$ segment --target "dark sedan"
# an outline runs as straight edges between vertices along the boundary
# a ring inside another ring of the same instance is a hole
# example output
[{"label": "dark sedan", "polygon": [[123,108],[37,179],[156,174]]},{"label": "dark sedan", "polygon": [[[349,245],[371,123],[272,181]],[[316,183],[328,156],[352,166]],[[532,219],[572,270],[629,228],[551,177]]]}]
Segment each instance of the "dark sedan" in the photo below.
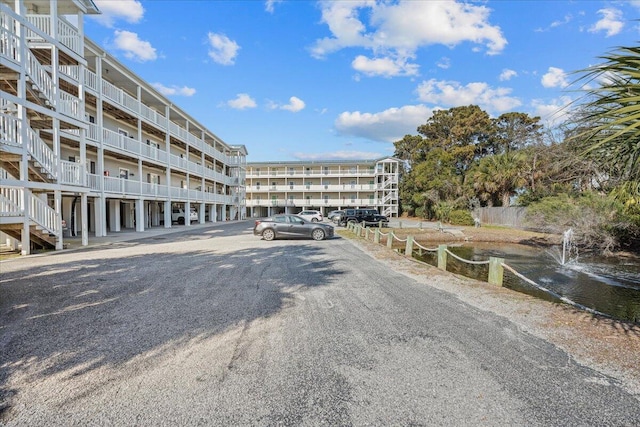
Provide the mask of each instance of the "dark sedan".
[{"label": "dark sedan", "polygon": [[256,219],[253,231],[254,235],[262,236],[263,239],[269,241],[276,238],[297,237],[310,237],[316,240],[322,240],[334,236],[334,229],[331,225],[308,221],[296,215],[283,214],[257,220]]}]

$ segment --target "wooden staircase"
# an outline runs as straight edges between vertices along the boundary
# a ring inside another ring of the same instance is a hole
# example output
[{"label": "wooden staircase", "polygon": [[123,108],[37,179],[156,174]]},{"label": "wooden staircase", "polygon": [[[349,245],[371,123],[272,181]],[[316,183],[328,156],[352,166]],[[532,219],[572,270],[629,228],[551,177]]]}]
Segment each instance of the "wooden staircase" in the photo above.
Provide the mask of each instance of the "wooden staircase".
[{"label": "wooden staircase", "polygon": [[[30,232],[30,237],[31,245],[37,249],[56,249],[56,236],[51,234],[38,225],[33,224],[29,226]],[[21,230],[22,232],[22,223],[14,223],[12,224],[0,224],[0,230],[15,239],[20,240],[22,239]]]}]

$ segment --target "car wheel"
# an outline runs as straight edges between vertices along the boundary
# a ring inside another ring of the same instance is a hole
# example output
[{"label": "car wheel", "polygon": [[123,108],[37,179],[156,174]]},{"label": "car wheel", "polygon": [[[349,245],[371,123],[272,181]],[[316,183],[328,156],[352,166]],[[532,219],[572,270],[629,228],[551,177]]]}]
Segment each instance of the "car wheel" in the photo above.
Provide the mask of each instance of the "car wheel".
[{"label": "car wheel", "polygon": [[264,240],[270,241],[274,239],[275,237],[275,232],[271,229],[266,229],[262,232],[262,236]]},{"label": "car wheel", "polygon": [[184,225],[185,223],[185,218],[183,217],[179,217],[177,222],[178,222],[179,225]]},{"label": "car wheel", "polygon": [[358,222],[354,220],[348,220],[346,224],[348,225],[349,224],[355,224]]},{"label": "car wheel", "polygon": [[311,222],[317,222],[320,221],[316,218],[313,218],[312,217]]},{"label": "car wheel", "polygon": [[317,241],[323,240],[325,237],[325,233],[323,230],[318,228],[312,231],[312,238]]}]

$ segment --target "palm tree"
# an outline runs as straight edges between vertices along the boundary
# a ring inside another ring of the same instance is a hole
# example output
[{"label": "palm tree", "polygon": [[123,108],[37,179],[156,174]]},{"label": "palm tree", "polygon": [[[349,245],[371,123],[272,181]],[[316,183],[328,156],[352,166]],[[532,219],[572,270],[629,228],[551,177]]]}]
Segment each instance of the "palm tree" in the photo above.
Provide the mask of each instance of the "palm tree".
[{"label": "palm tree", "polygon": [[482,158],[474,171],[470,174],[471,184],[480,200],[486,201],[490,207],[497,201],[501,201],[503,207],[508,207],[510,204],[510,197],[520,188],[526,184],[526,178],[523,172],[523,164],[524,158],[521,152],[515,151],[510,151],[502,154],[489,156]]},{"label": "palm tree", "polygon": [[600,58],[606,60],[602,64],[583,70],[584,76],[577,81],[591,84],[596,81],[600,86],[588,90],[581,108],[583,112],[579,125],[590,129],[578,135],[585,145],[584,155],[598,162],[603,168],[604,172],[626,190],[617,192],[618,196],[625,195],[628,199],[622,201],[638,200],[640,187],[640,123],[640,47],[622,47]]}]

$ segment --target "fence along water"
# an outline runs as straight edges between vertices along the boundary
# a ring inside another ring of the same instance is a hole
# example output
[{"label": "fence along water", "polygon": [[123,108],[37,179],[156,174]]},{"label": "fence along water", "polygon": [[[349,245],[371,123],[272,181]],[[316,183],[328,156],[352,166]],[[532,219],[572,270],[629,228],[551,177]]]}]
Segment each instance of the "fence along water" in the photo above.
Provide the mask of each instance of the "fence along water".
[{"label": "fence along water", "polygon": [[373,234],[373,242],[380,243],[382,237],[386,237],[386,246],[392,250],[394,242],[405,243],[404,255],[413,258],[417,250],[421,256],[425,253],[431,253],[436,257],[437,261],[436,267],[447,272],[447,267],[448,257],[450,256],[455,260],[469,265],[480,266],[488,266],[488,272],[486,281],[490,284],[502,287],[504,279],[504,271],[506,270],[533,287],[555,299],[581,310],[604,317],[611,318],[612,316],[583,305],[556,293],[528,278],[520,273],[512,267],[505,263],[503,258],[495,257],[491,257],[487,260],[478,261],[465,259],[455,254],[445,245],[440,245],[434,248],[429,248],[422,245],[415,241],[414,237],[408,236],[404,239],[395,236],[392,229],[386,233],[382,232],[380,227],[376,228],[374,232],[368,227],[365,227],[355,223],[347,224],[347,229],[353,232],[356,236],[361,237],[367,240],[371,240],[370,234]]}]

